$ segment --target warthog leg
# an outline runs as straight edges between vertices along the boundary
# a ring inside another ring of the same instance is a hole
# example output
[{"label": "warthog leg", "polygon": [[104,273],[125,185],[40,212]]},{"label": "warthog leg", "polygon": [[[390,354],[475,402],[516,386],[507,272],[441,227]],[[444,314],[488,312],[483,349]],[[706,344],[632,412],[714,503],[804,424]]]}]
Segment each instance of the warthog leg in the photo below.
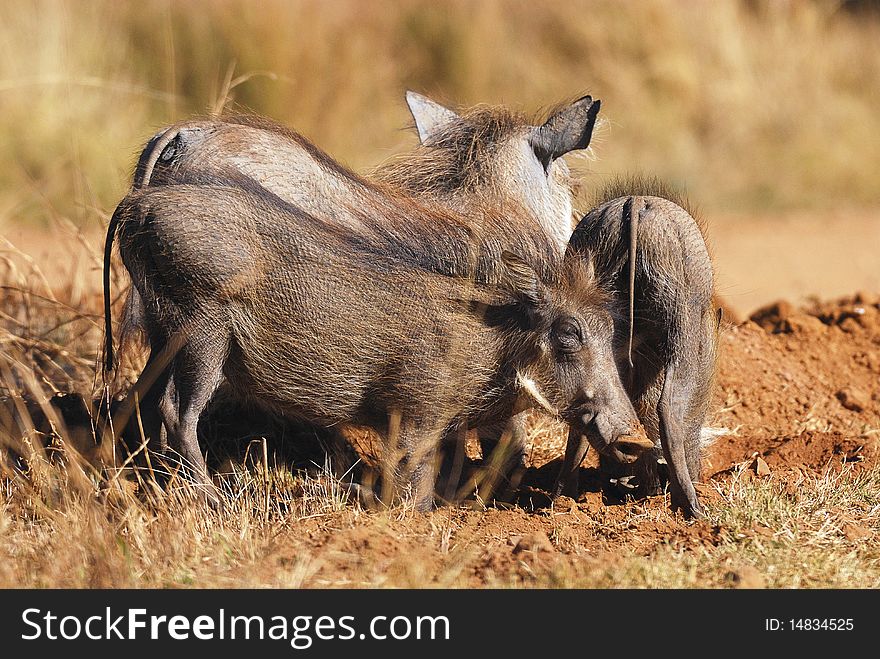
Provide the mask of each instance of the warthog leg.
[{"label": "warthog leg", "polygon": [[505,422],[478,428],[477,433],[480,441],[483,458],[483,469],[490,471],[482,481],[492,486],[483,492],[498,492],[498,498],[505,500],[509,499],[518,486],[524,472],[525,466],[527,439],[526,424],[527,412],[520,412]]},{"label": "warthog leg", "polygon": [[438,446],[447,431],[445,425],[436,425],[416,418],[398,417],[399,421],[390,423],[388,441],[390,447],[397,447],[393,454],[402,456],[397,469],[397,487],[401,493],[408,487],[412,498],[414,507],[417,511],[424,512],[431,510],[434,504],[434,492],[437,470],[436,458]]},{"label": "warthog leg", "polygon": [[213,503],[219,503],[219,496],[209,477],[205,459],[200,449],[197,434],[198,421],[222,381],[223,367],[227,352],[228,339],[222,331],[214,335],[206,332],[190,335],[174,356],[171,367],[171,377],[160,402],[159,409],[169,437],[169,447],[179,453],[182,463],[197,484],[205,488],[205,495]]},{"label": "warthog leg", "polygon": [[578,495],[579,483],[579,468],[589,449],[589,441],[587,436],[571,428],[569,432],[562,468],[557,478],[554,488],[554,496],[564,495],[576,499]]},{"label": "warthog leg", "polygon": [[146,448],[150,451],[162,453],[167,449],[167,437],[159,410],[162,398],[169,384],[170,375],[168,351],[159,345],[153,347],[144,369],[130,392],[113,416],[113,427],[117,435],[126,438],[129,450],[138,450],[142,442],[146,442]]},{"label": "warthog leg", "polygon": [[[704,516],[690,475],[686,445],[687,424],[686,419],[687,401],[683,399],[689,398],[690,379],[686,368],[674,363],[668,366],[658,407],[661,440],[664,456],[669,468],[669,484],[672,510],[681,509],[685,516],[697,518]],[[696,428],[697,436],[700,428]]]}]

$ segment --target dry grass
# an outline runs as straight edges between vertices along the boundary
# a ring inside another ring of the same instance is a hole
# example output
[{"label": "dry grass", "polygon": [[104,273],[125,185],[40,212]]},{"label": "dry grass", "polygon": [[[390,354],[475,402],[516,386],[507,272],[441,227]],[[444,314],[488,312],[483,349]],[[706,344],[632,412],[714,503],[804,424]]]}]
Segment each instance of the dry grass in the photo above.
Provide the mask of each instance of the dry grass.
[{"label": "dry grass", "polygon": [[[222,478],[226,504],[221,512],[202,507],[183,483],[161,489],[118,472],[93,473],[70,462],[64,467],[33,458],[26,474],[0,478],[0,587],[498,587],[675,588],[744,586],[782,588],[822,587],[875,589],[880,583],[880,471],[831,473],[803,481],[795,492],[773,479],[718,487],[723,496],[709,506],[710,522],[698,525],[711,542],[696,532],[685,533],[661,506],[630,506],[625,515],[611,522],[600,514],[547,513],[539,518],[557,551],[510,558],[510,545],[490,525],[499,515],[518,516],[512,512],[445,510],[418,516],[406,508],[366,513],[322,476],[292,475],[283,468],[271,468],[267,475],[260,465],[245,465]],[[642,548],[636,543],[605,552],[582,540],[592,534],[613,540],[642,533],[657,526],[668,528],[667,537]]]}]

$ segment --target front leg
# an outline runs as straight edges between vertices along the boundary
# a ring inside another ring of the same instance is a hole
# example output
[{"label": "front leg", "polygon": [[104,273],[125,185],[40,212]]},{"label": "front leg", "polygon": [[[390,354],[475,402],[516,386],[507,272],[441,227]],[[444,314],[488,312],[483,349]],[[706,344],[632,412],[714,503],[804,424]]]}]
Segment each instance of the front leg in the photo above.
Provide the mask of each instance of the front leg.
[{"label": "front leg", "polygon": [[589,442],[587,436],[570,428],[562,467],[555,484],[553,494],[557,497],[562,495],[577,499],[579,487],[579,468],[589,449]]},{"label": "front leg", "polygon": [[479,494],[492,497],[495,491],[499,491],[502,500],[509,500],[517,488],[525,470],[527,440],[526,419],[529,412],[520,412],[504,422],[479,427],[477,431],[483,455],[484,483],[490,486]]},{"label": "front leg", "polygon": [[390,412],[388,446],[397,448],[390,453],[400,457],[396,471],[397,497],[404,497],[407,489],[417,511],[426,512],[433,508],[435,483],[438,469],[437,460],[437,449],[447,431],[447,423],[429,422],[416,415],[405,417],[397,412]]}]

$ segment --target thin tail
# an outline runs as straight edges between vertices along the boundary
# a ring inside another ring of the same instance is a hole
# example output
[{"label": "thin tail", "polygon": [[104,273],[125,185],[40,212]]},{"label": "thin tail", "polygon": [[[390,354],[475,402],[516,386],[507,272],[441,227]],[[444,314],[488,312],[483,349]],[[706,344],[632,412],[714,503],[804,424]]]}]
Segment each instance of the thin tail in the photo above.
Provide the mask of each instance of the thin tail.
[{"label": "thin tail", "polygon": [[112,245],[119,223],[120,208],[118,206],[110,221],[105,241],[103,268],[103,285],[105,328],[105,346],[103,371],[106,376],[114,369],[115,359],[113,344],[110,287]]},{"label": "thin tail", "polygon": [[[173,126],[169,128],[153,137],[147,145],[142,153],[135,171],[132,185],[133,189],[139,189],[148,186],[157,161],[162,157],[165,150],[178,136],[181,130],[181,126]],[[170,154],[164,159],[170,159],[174,154]]]},{"label": "thin tail", "polygon": [[634,334],[634,296],[636,269],[636,262],[639,216],[644,203],[641,197],[630,197],[629,204],[630,225],[629,260],[629,288],[628,292],[629,314],[628,349],[628,362],[631,378],[633,374],[634,366],[632,355]]}]

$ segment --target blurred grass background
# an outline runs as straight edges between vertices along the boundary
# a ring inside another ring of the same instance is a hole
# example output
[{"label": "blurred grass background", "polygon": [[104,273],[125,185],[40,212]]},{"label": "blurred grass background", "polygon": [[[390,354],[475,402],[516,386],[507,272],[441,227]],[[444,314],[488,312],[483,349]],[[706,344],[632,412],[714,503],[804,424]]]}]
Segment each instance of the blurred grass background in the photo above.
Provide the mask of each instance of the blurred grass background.
[{"label": "blurred grass background", "polygon": [[606,122],[593,141],[596,160],[585,163],[587,186],[619,173],[649,171],[686,190],[705,209],[733,212],[875,206],[880,198],[880,16],[875,2],[776,1],[596,0],[535,1],[519,0],[401,0],[393,3],[344,0],[174,2],[170,0],[113,1],[3,0],[0,11],[0,223],[43,224],[62,216],[81,226],[100,226],[126,189],[137,152],[154,130],[175,120],[212,111],[227,95],[231,101],[291,125],[342,161],[361,171],[416,143],[403,99],[404,89],[414,88],[451,104],[501,103],[532,111],[586,91],[601,99]]}]

